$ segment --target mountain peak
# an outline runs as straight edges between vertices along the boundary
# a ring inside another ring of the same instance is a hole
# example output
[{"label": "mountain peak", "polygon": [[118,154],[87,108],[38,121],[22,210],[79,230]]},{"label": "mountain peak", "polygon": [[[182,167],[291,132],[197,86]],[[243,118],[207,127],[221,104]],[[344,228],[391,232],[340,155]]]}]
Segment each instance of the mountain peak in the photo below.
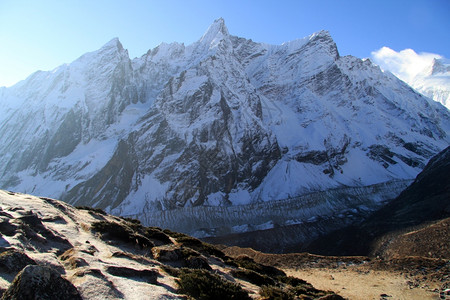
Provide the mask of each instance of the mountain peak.
[{"label": "mountain peak", "polygon": [[313,44],[318,44],[326,50],[329,54],[330,55],[336,59],[340,56],[339,55],[337,47],[329,31],[325,30],[321,30],[309,36],[309,42]]},{"label": "mountain peak", "polygon": [[115,37],[108,42],[102,46],[100,50],[115,49],[117,49],[121,51],[123,50],[123,47],[120,41],[119,42],[119,38]]},{"label": "mountain peak", "polygon": [[310,37],[310,39],[312,39],[316,37],[318,37],[327,38],[332,40],[332,38],[330,32],[327,30],[320,30],[320,31],[313,33]]},{"label": "mountain peak", "polygon": [[[402,185],[396,182],[414,178],[431,155],[450,144],[450,112],[417,93],[400,81],[386,75],[355,57],[338,57],[336,46],[326,30],[284,45],[268,45],[229,35],[223,19],[217,19],[203,37],[187,47],[181,44],[162,44],[143,57],[131,60],[117,38],[112,39],[99,50],[87,53],[66,67],[56,72],[37,73],[20,86],[0,93],[0,189],[27,191],[51,197],[63,197],[66,201],[80,205],[94,205],[118,214],[138,217],[149,225],[164,224],[203,236],[273,228],[273,224],[288,225],[304,223],[316,216],[319,228],[326,217],[343,216],[342,225],[346,223],[348,207],[364,205],[375,207],[385,199],[394,198]],[[348,201],[320,201],[322,196],[314,195],[310,211],[303,213],[300,196],[329,189],[354,187],[355,194],[365,185],[372,194],[374,184],[384,184],[392,180],[394,185],[362,202],[351,196]],[[274,201],[283,200],[285,209],[277,215],[267,213]],[[255,211],[256,204],[268,202]]]},{"label": "mountain peak", "polygon": [[444,59],[440,59],[434,58],[432,65],[431,75],[442,74],[446,74],[444,73],[450,72],[450,61]]},{"label": "mountain peak", "polygon": [[213,22],[205,33],[200,40],[200,42],[210,44],[215,44],[219,41],[223,39],[224,37],[229,36],[229,33],[224,20],[223,18],[218,18],[220,19],[217,19]]}]

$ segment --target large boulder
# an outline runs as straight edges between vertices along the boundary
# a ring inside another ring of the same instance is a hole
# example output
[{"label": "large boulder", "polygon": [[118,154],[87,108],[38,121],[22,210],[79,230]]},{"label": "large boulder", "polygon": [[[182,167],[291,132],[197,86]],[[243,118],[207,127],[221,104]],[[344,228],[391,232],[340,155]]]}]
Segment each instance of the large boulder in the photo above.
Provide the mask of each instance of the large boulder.
[{"label": "large boulder", "polygon": [[34,260],[30,258],[23,252],[16,249],[8,249],[0,254],[0,272],[5,272],[14,276],[25,267],[28,265],[34,265],[36,264]]},{"label": "large boulder", "polygon": [[82,299],[77,289],[68,281],[60,276],[61,275],[51,268],[43,266],[32,265],[28,265],[17,275],[9,287],[4,293],[1,299],[3,300],[10,299],[25,300],[48,299],[71,300],[80,300]]}]

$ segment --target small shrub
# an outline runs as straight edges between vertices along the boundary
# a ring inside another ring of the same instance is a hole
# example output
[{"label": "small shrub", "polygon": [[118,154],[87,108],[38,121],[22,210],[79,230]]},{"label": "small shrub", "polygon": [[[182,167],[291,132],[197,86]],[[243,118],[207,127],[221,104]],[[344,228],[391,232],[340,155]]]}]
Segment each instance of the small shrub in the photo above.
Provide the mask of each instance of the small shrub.
[{"label": "small shrub", "polygon": [[[154,227],[145,227],[141,225],[140,221],[136,219],[126,218],[121,217],[116,219],[119,221],[117,223],[124,228],[125,228],[128,233],[133,232],[135,236],[138,236],[138,239],[143,237],[143,241],[151,239],[159,241],[158,245],[168,244],[172,243],[169,236],[163,232],[160,228]],[[123,230],[119,229],[120,232],[123,232]],[[112,221],[108,223],[113,223]],[[106,222],[108,221],[103,221]]]},{"label": "small shrub", "polygon": [[127,241],[130,239],[130,235],[132,234],[126,227],[121,224],[115,222],[103,221],[98,221],[100,222],[96,222],[92,223],[91,228],[94,231],[100,232],[101,233],[110,235],[112,237],[122,240]]},{"label": "small shrub", "polygon": [[164,262],[178,262],[183,260],[191,256],[199,256],[200,254],[192,249],[173,245],[163,245],[165,246],[152,247],[152,252],[154,259]]},{"label": "small shrub", "polygon": [[306,281],[296,277],[290,276],[277,276],[277,279],[281,282],[292,286],[305,285],[310,285],[311,287],[313,286]]},{"label": "small shrub", "polygon": [[155,246],[149,239],[142,235],[137,232],[125,224],[124,223],[104,221],[100,221],[98,222],[94,222],[91,227],[93,231],[96,231],[102,233],[102,238],[107,239],[117,239],[121,241],[127,242],[138,245],[144,248],[150,248]]},{"label": "small shrub", "polygon": [[286,276],[286,275],[283,271],[271,266],[267,266],[256,262],[251,258],[245,255],[242,255],[235,258],[234,262],[242,268],[248,269],[270,277],[282,276]]},{"label": "small shrub", "polygon": [[225,258],[226,255],[220,250],[216,248],[216,247],[212,245],[207,243],[203,243],[202,245],[202,249],[197,250],[201,252],[204,254],[212,255],[222,259]]},{"label": "small shrub", "polygon": [[238,268],[239,266],[235,261],[234,259],[230,257],[225,255],[226,256],[222,258],[224,263],[230,266]]},{"label": "small shrub", "polygon": [[127,222],[139,225],[141,225],[141,221],[140,220],[127,217],[119,217],[123,220]]},{"label": "small shrub", "polygon": [[203,242],[200,240],[196,238],[182,234],[180,234],[175,238],[177,242],[181,244],[186,247],[189,247],[206,255],[213,255],[220,258],[224,258],[225,254],[214,246],[210,244]]},{"label": "small shrub", "polygon": [[271,278],[266,275],[262,275],[254,271],[246,269],[241,269],[237,270],[232,270],[231,273],[234,277],[239,278],[243,280],[245,280],[258,286],[269,285],[275,285],[275,281]]},{"label": "small shrub", "polygon": [[182,246],[179,248],[181,252],[181,257],[184,258],[195,257],[199,257],[201,254],[193,249],[188,247],[184,247]]},{"label": "small shrub", "polygon": [[189,237],[188,235],[181,233],[172,231],[168,229],[164,229],[163,232],[169,236],[176,239],[176,238],[183,237]]},{"label": "small shrub", "polygon": [[180,269],[176,268],[166,264],[163,264],[160,266],[162,270],[171,276],[175,277],[179,277],[181,273]]},{"label": "small shrub", "polygon": [[171,238],[160,229],[156,227],[146,227],[144,228],[143,229],[143,235],[148,238],[160,241],[164,244],[170,244],[173,242],[169,239]]},{"label": "small shrub", "polygon": [[295,277],[289,276],[278,276],[277,278],[279,282],[286,284],[288,289],[290,293],[296,296],[300,296],[308,298],[316,298],[324,296],[330,293],[319,290],[315,288],[309,283],[301,279]]},{"label": "small shrub", "polygon": [[262,299],[273,300],[288,300],[295,299],[295,297],[293,294],[278,287],[272,286],[262,286],[260,290],[260,295]]},{"label": "small shrub", "polygon": [[72,257],[68,259],[64,262],[64,263],[67,269],[74,269],[86,266],[88,266],[88,263],[83,258],[77,257]]},{"label": "small shrub", "polygon": [[202,269],[211,270],[211,269],[206,258],[198,252],[190,248],[181,246],[169,245],[165,245],[152,248],[152,252],[153,256],[156,260],[170,264],[173,266],[182,267],[187,267],[193,269]]},{"label": "small shrub", "polygon": [[189,236],[185,235],[181,235],[181,236],[175,238],[177,242],[178,242],[186,246],[190,246],[188,247],[194,246],[198,246],[198,247],[202,246],[203,242],[196,238]]},{"label": "small shrub", "polygon": [[207,260],[204,256],[189,256],[184,260],[186,267],[193,269],[199,269],[212,270]]},{"label": "small shrub", "polygon": [[227,256],[220,250],[214,246],[210,244],[203,242],[198,239],[182,233],[176,232],[166,229],[162,231],[169,236],[173,238],[179,243],[183,245],[195,249],[203,254],[212,255],[223,259]]},{"label": "small shrub", "polygon": [[185,294],[195,299],[202,300],[212,299],[216,300],[227,299],[244,299],[246,300],[251,299],[245,291],[238,285],[225,280],[216,275],[204,270],[198,270],[182,269],[179,274],[179,278],[177,281],[179,288],[178,293]]},{"label": "small shrub", "polygon": [[101,209],[100,208],[96,208],[85,206],[77,206],[76,208],[80,210],[86,210],[88,211],[97,213],[103,215],[107,215],[107,213]]}]

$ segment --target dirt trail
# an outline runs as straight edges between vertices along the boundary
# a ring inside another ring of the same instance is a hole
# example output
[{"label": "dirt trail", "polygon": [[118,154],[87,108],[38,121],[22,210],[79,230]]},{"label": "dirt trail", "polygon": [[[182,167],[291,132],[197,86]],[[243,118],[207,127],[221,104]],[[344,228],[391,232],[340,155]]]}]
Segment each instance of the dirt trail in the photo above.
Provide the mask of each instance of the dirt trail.
[{"label": "dirt trail", "polygon": [[368,271],[364,272],[349,268],[345,269],[332,269],[328,268],[324,269],[306,269],[302,270],[288,269],[283,270],[290,276],[294,276],[306,280],[318,289],[331,290],[344,297],[352,300],[389,299],[395,300],[399,299],[412,300],[416,299],[418,300],[439,299],[439,285],[433,286],[431,284],[428,286],[423,285],[418,287],[413,287],[410,282],[403,276],[394,272],[386,271]]}]

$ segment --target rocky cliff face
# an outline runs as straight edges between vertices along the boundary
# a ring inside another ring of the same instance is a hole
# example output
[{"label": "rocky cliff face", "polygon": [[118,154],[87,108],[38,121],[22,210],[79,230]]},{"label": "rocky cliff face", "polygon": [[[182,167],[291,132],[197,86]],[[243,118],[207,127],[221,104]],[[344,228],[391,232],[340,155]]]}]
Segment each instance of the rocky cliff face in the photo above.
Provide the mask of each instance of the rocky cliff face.
[{"label": "rocky cliff face", "polygon": [[61,198],[70,203],[100,207],[116,214],[142,217],[156,211],[195,206],[216,206],[245,205],[295,197],[308,193],[347,186],[356,187],[414,178],[431,156],[449,144],[450,114],[448,110],[415,92],[408,86],[393,76],[385,73],[369,61],[349,56],[341,57],[329,33],[322,31],[305,38],[280,45],[268,45],[230,35],[223,20],[216,20],[198,42],[187,46],[180,44],[162,44],[139,58],[131,60],[116,38],[97,51],[86,54],[74,62],[50,72],[37,72],[19,84],[0,91],[0,137],[0,187]]}]

